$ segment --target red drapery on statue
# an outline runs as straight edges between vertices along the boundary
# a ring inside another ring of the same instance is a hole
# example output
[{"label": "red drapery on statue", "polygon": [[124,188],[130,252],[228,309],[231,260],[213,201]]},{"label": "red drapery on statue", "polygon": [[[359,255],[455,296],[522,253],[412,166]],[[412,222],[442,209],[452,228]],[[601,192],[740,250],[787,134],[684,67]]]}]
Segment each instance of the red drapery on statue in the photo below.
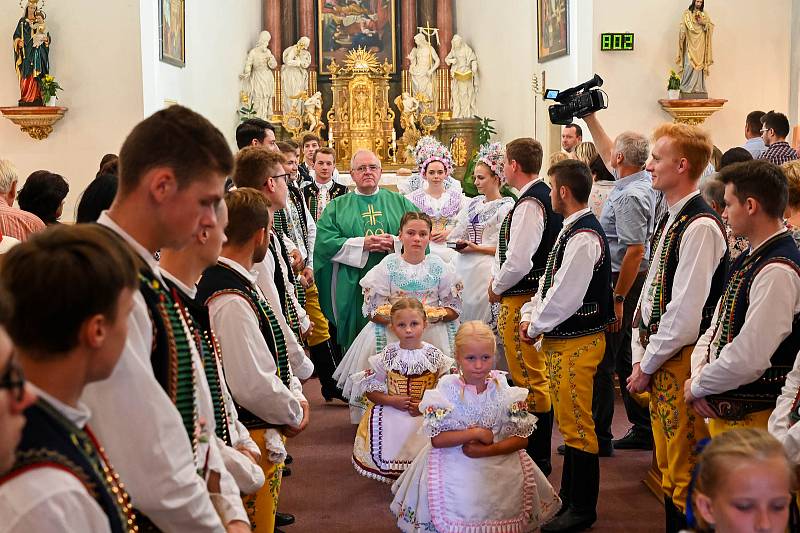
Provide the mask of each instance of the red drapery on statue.
[{"label": "red drapery on statue", "polygon": [[38,81],[35,77],[31,76],[29,77],[20,79],[20,92],[21,96],[20,101],[25,102],[34,102],[42,98],[40,86]]}]

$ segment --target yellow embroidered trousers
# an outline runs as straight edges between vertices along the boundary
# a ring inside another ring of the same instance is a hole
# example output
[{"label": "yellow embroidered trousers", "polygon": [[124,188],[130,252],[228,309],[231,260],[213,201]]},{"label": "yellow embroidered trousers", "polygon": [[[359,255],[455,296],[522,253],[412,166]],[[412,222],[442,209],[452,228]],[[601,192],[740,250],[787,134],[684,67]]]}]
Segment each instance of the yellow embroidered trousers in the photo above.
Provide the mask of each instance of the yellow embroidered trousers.
[{"label": "yellow embroidered trousers", "polygon": [[661,366],[651,378],[650,411],[657,464],[662,476],[662,489],[665,495],[672,498],[675,505],[684,513],[691,475],[697,459],[696,447],[697,442],[709,436],[708,429],[703,418],[687,405],[684,400],[684,383],[691,375],[691,356],[694,346],[690,345],[685,347]]},{"label": "yellow embroidered trousers", "polygon": [[330,339],[329,324],[322,312],[319,301],[318,289],[315,283],[314,283],[305,290],[306,298],[305,310],[313,324],[312,331],[308,338],[308,346],[315,346],[324,342]]},{"label": "yellow embroidered trousers", "polygon": [[506,359],[511,377],[515,385],[528,389],[529,393],[527,399],[529,412],[549,412],[552,406],[551,401],[544,352],[536,350],[533,345],[522,342],[519,333],[519,326],[522,306],[530,300],[530,296],[524,295],[502,297],[498,322],[498,332],[502,338]]},{"label": "yellow embroidered trousers", "polygon": [[597,368],[605,353],[605,333],[599,333],[570,339],[547,338],[543,340],[542,347],[546,360],[549,375],[550,391],[556,423],[565,441],[566,446],[592,454],[598,454],[598,445],[592,413],[593,381]]},{"label": "yellow embroidered trousers", "polygon": [[708,426],[711,438],[713,438],[727,431],[734,429],[748,428],[767,429],[768,421],[773,409],[758,411],[747,415],[741,420],[711,419]]},{"label": "yellow embroidered trousers", "polygon": [[283,464],[274,464],[269,461],[268,451],[266,450],[264,437],[265,429],[254,429],[249,431],[251,437],[257,444],[261,453],[261,459],[260,463],[265,475],[265,483],[255,494],[242,497],[244,505],[251,523],[252,531],[256,533],[273,533],[275,528],[275,518],[280,489]]}]

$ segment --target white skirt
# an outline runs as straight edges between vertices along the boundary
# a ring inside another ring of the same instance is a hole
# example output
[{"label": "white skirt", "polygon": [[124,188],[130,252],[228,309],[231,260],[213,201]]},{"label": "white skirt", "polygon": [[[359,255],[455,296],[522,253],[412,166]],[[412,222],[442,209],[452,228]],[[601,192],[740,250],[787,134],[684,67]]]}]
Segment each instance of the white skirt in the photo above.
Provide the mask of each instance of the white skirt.
[{"label": "white skirt", "polygon": [[462,311],[460,315],[461,321],[477,320],[488,324],[492,323],[491,307],[488,298],[488,287],[494,256],[476,253],[467,254],[459,254],[453,262],[456,271],[463,281],[464,288],[462,294]]},{"label": "white skirt", "polygon": [[[337,380],[337,386],[342,389],[344,397],[353,400],[358,400],[352,397],[353,384],[350,375],[369,369],[369,358],[381,352],[387,344],[399,341],[390,328],[370,321],[354,340],[352,344],[333,374],[333,378]],[[453,345],[455,333],[458,328],[459,320],[449,322],[439,322],[428,325],[424,331],[422,340],[431,344],[440,350],[446,355],[453,357]],[[364,413],[364,409],[359,405],[354,405],[351,401],[351,421],[354,425],[359,423]]]},{"label": "white skirt", "polygon": [[465,456],[460,446],[449,448],[434,448],[428,445],[392,486],[394,498],[389,508],[397,518],[397,526],[406,533],[433,531],[440,533],[525,533],[533,531],[554,517],[561,505],[560,499],[544,475],[523,450],[504,455],[475,459]]}]

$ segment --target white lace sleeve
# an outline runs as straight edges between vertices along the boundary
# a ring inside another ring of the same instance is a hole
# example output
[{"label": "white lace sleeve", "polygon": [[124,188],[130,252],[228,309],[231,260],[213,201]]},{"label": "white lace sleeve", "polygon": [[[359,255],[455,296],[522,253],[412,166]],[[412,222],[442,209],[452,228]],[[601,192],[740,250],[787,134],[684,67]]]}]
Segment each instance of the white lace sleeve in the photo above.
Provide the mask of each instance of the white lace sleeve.
[{"label": "white lace sleeve", "polygon": [[460,315],[462,310],[462,299],[463,283],[459,275],[457,274],[453,265],[449,263],[444,264],[445,271],[439,281],[438,290],[439,301],[441,306],[452,309]]},{"label": "white lace sleeve", "polygon": [[390,290],[388,272],[385,263],[386,258],[369,271],[360,282],[364,299],[362,309],[363,316],[370,318],[374,315],[379,307],[389,302]]},{"label": "white lace sleeve", "polygon": [[368,392],[379,392],[388,393],[386,381],[386,371],[383,362],[383,356],[381,354],[369,357],[369,369],[352,374],[350,378],[353,384],[351,396],[351,403],[358,406],[365,407],[368,401],[365,396]]},{"label": "white lace sleeve", "polygon": [[536,428],[536,423],[537,419],[533,414],[529,413],[526,399],[528,394],[528,390],[520,387],[509,387],[505,392],[506,407],[503,416],[503,424],[499,436],[500,440],[513,436],[525,438],[530,436]]},{"label": "white lace sleeve", "polygon": [[463,428],[457,427],[456,421],[449,416],[453,410],[454,406],[442,393],[438,388],[426,391],[420,404],[419,409],[423,417],[422,427],[420,432],[429,437],[434,437],[443,432]]},{"label": "white lace sleeve", "polygon": [[455,218],[456,220],[455,226],[452,230],[448,238],[449,241],[462,240],[468,240],[468,204],[463,206]]}]

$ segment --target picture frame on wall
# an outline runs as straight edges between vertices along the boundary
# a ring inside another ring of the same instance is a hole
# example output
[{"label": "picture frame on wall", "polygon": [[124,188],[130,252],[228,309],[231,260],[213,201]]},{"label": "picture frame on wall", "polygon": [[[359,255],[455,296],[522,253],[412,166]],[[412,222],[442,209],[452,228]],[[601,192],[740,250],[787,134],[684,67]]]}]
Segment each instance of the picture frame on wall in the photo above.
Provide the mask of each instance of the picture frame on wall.
[{"label": "picture frame on wall", "polygon": [[386,60],[392,65],[391,73],[397,72],[397,41],[396,28],[397,0],[376,0],[368,2],[342,2],[334,0],[317,0],[317,10],[319,62],[321,72],[326,75],[332,59],[341,65],[348,51],[362,48],[374,52],[381,64]]},{"label": "picture frame on wall", "polygon": [[568,0],[537,0],[538,4],[537,8],[538,50],[538,59],[540,63],[564,56],[569,55],[569,23]]},{"label": "picture frame on wall", "polygon": [[160,61],[179,67],[185,67],[185,0],[159,0],[159,27],[160,57]]}]

